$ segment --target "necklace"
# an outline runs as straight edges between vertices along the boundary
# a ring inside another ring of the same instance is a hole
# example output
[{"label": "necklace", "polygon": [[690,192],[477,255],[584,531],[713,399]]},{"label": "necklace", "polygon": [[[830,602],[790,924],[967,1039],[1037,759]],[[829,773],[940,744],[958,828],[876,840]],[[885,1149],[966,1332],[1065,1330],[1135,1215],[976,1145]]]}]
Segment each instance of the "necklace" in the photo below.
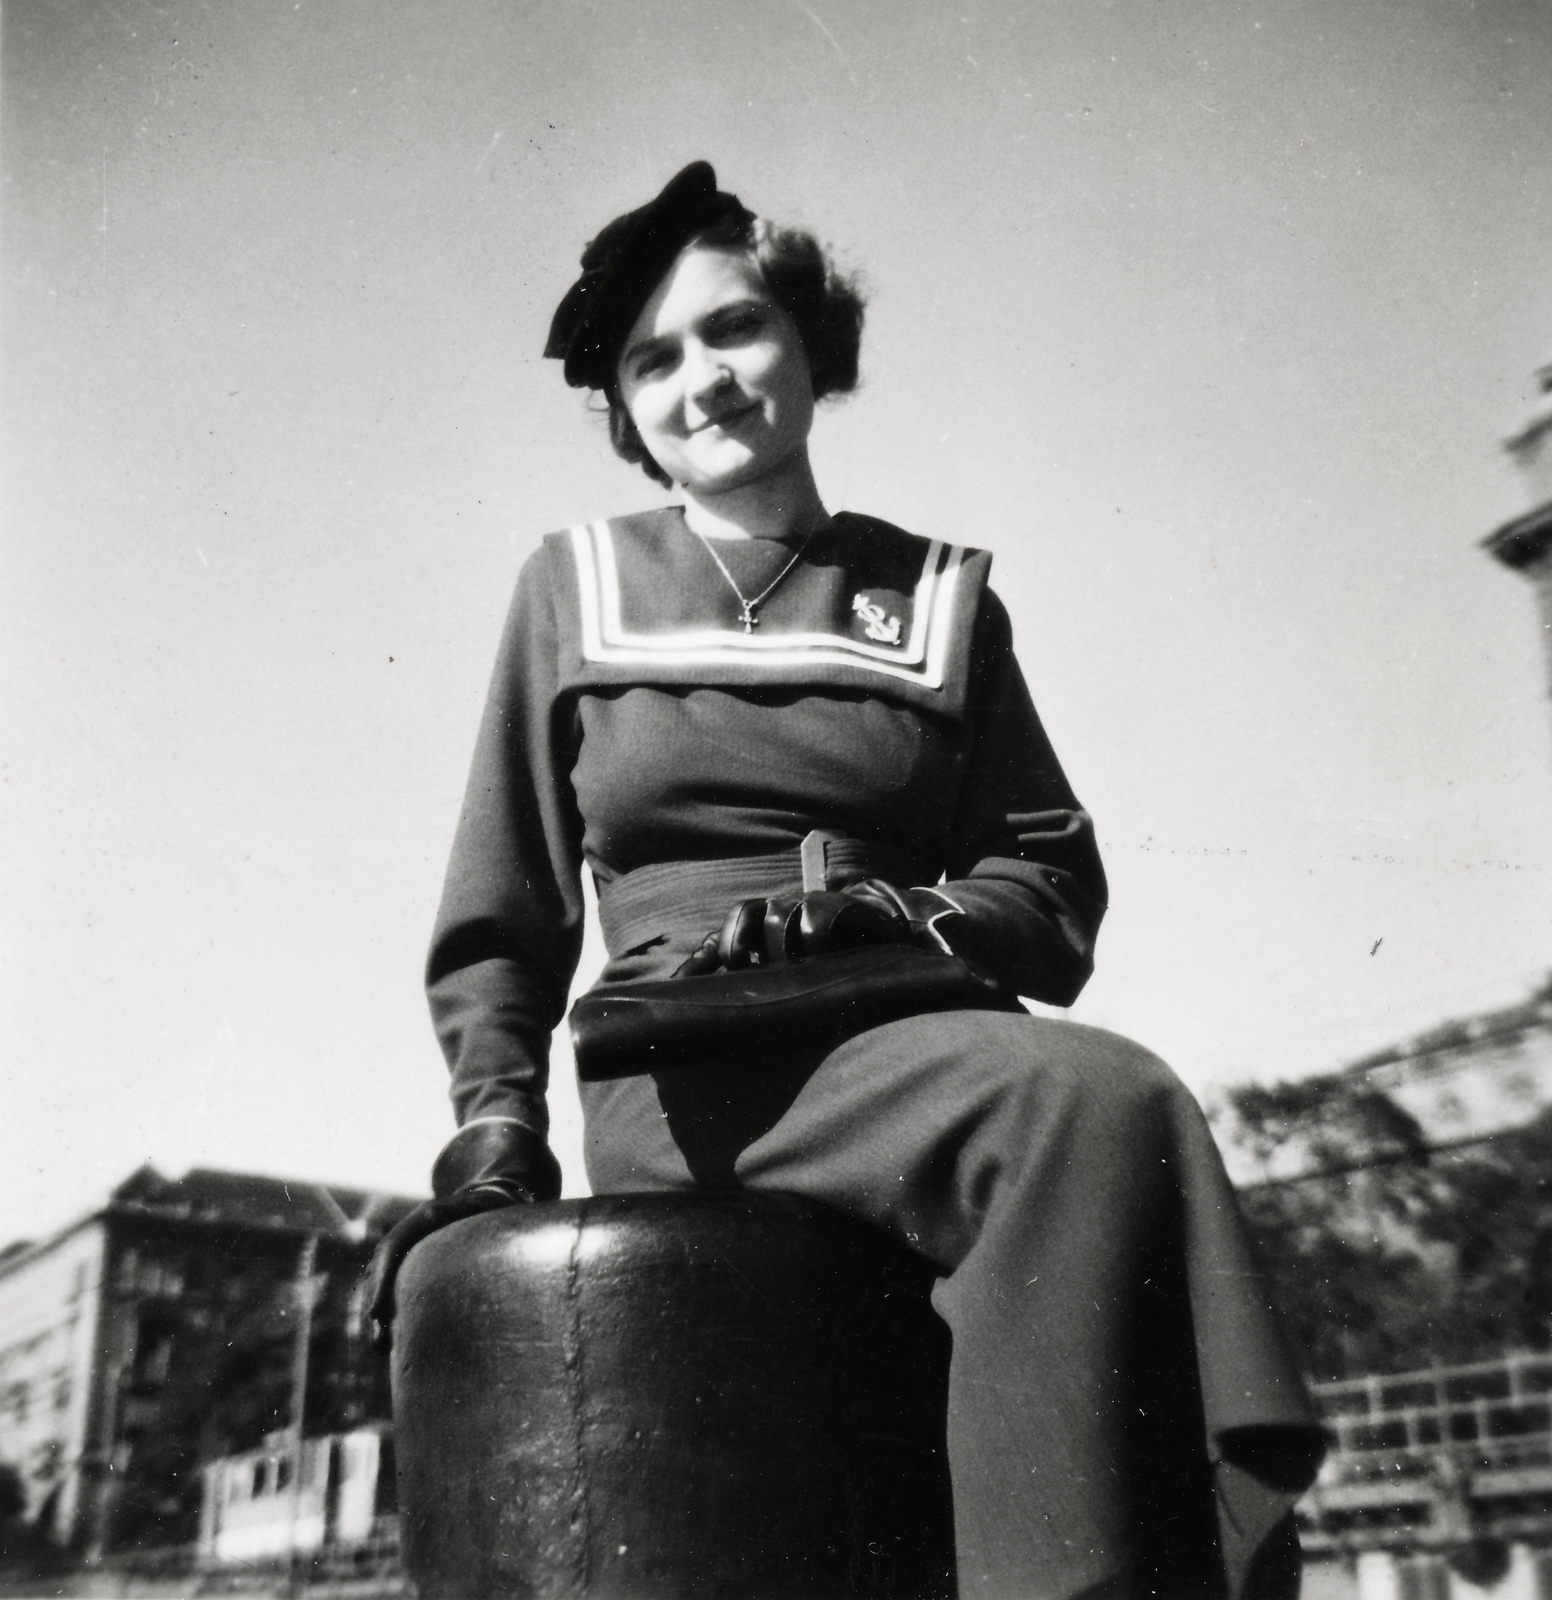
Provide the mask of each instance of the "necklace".
[{"label": "necklace", "polygon": [[738,600],[741,607],[740,621],[746,634],[751,634],[760,623],[755,610],[768,599],[800,562],[816,530],[812,530],[806,535],[796,551],[772,581],[757,595],[750,597],[745,595],[711,542],[703,535],[692,528]]}]

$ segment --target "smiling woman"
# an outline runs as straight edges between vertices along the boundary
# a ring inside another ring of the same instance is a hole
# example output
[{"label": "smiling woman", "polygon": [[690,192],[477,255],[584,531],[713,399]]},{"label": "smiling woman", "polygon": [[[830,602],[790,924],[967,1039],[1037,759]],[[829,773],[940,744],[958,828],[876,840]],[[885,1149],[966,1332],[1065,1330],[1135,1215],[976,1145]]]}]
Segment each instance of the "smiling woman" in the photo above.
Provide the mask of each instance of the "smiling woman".
[{"label": "smiling woman", "polygon": [[[719,193],[706,163],[694,163],[676,177],[652,205],[614,220],[588,247],[582,258],[583,273],[556,311],[545,353],[563,361],[567,383],[601,392],[609,407],[611,440],[618,453],[666,487],[675,480],[642,444],[630,407],[622,398],[623,358],[633,353],[637,339],[668,331],[643,326],[647,297],[657,300],[682,248],[693,242],[697,252],[726,253],[742,266],[743,288],[727,309],[737,319],[736,300],[748,297],[751,311],[763,322],[773,309],[783,312],[801,342],[808,367],[811,400],[849,392],[856,386],[864,303],[854,283],[842,275],[813,235],[757,217],[730,195]],[[733,334],[732,328],[710,329],[715,340]],[[682,229],[685,218],[693,219],[693,238]]]},{"label": "smiling woman", "polygon": [[758,266],[745,252],[696,244],[683,251],[637,317],[619,362],[614,391],[648,457],[698,501],[721,504],[725,496],[756,483],[784,484],[783,502],[794,525],[823,516],[806,448],[815,410],[813,379],[802,338],[792,318],[767,290]]},{"label": "smiling woman", "polygon": [[[1069,1005],[1087,979],[1107,892],[1093,831],[1048,743],[1012,653],[1009,617],[987,585],[987,554],[824,506],[808,456],[815,400],[855,385],[862,305],[813,242],[757,220],[698,163],[598,236],[556,315],[548,348],[572,384],[604,393],[620,450],[681,492],[682,504],[553,535],[523,571],[497,664],[427,970],[460,1128],[433,1169],[434,1200],[398,1228],[379,1254],[375,1312],[388,1324],[396,1266],[415,1240],[458,1217],[559,1194],[545,1106],[549,1033],[562,1016],[582,937],[582,870],[593,873],[609,960],[602,982],[671,1007],[749,991],[748,968],[805,968],[811,1031],[788,1030],[779,1049],[732,1005],[727,1057],[714,1068],[677,1063],[665,1038],[635,1056],[654,1070],[582,1083],[588,1174],[595,1192],[750,1188],[802,1195],[893,1233],[939,1272],[934,1302],[954,1336],[948,1429],[960,1595],[973,1597],[1282,1594],[1292,1573],[1286,1509],[1318,1464],[1321,1441],[1244,1242],[1233,1197],[1198,1106],[1166,1066],[1126,1039],[1024,1012],[1013,996]],[[878,945],[919,972],[968,971],[980,990],[945,987],[879,1010],[818,1015],[812,997]]]}]

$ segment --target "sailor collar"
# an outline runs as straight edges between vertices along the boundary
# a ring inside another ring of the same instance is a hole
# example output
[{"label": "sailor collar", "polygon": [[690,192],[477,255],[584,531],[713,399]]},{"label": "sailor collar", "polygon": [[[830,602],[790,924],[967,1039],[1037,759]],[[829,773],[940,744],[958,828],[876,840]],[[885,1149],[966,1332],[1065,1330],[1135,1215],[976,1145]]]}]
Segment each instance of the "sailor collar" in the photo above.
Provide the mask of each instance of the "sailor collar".
[{"label": "sailor collar", "polygon": [[675,507],[665,511],[575,527],[566,533],[576,580],[577,643],[582,660],[613,679],[615,672],[657,680],[665,670],[698,681],[807,678],[882,679],[939,692],[952,675],[952,661],[968,649],[968,633],[990,558],[961,546],[909,534],[879,520],[844,512],[816,533],[801,562],[761,609],[757,630],[741,627],[736,600]]}]

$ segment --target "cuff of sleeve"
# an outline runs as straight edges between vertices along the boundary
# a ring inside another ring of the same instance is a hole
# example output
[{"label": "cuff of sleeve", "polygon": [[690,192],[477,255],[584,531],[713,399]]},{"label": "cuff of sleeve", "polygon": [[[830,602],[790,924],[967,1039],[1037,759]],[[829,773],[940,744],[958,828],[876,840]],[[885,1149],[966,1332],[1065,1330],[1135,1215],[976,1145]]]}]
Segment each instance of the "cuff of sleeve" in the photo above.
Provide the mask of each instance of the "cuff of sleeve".
[{"label": "cuff of sleeve", "polygon": [[494,1117],[475,1118],[458,1131],[440,1153],[432,1169],[432,1195],[441,1200],[454,1192],[512,1181],[529,1190],[538,1201],[558,1198],[561,1187],[561,1170],[543,1135],[516,1118]]},{"label": "cuff of sleeve", "polygon": [[942,890],[929,887],[911,888],[913,932],[918,922],[923,935],[946,954],[955,954],[953,948],[941,925],[953,918],[966,916],[965,908]]}]

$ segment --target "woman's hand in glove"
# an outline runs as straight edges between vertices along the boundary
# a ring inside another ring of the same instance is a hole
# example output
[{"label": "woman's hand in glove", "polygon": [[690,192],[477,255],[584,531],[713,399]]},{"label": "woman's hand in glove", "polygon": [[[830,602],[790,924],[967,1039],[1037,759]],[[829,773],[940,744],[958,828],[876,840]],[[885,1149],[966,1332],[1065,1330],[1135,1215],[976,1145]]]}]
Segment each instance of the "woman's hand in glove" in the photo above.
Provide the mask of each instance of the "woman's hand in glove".
[{"label": "woman's hand in glove", "polygon": [[807,957],[877,943],[918,943],[933,948],[949,948],[935,927],[941,919],[960,914],[958,906],[937,891],[928,889],[899,889],[881,879],[865,879],[840,891],[815,891],[794,900],[747,899],[734,907],[720,928],[709,935],[674,975],[688,977]]},{"label": "woman's hand in glove", "polygon": [[923,948],[952,952],[951,943],[944,930],[952,919],[965,919],[964,909],[943,890],[921,887],[901,888],[883,879],[867,878],[848,886],[843,892],[892,915],[906,925],[908,941]]},{"label": "woman's hand in glove", "polygon": [[379,1242],[368,1271],[367,1300],[371,1340],[376,1349],[385,1350],[390,1346],[397,1273],[409,1251],[424,1238],[455,1221],[508,1206],[558,1198],[561,1186],[561,1171],[543,1136],[512,1118],[491,1118],[472,1121],[450,1140],[435,1162],[432,1174],[433,1198],[408,1213]]}]

